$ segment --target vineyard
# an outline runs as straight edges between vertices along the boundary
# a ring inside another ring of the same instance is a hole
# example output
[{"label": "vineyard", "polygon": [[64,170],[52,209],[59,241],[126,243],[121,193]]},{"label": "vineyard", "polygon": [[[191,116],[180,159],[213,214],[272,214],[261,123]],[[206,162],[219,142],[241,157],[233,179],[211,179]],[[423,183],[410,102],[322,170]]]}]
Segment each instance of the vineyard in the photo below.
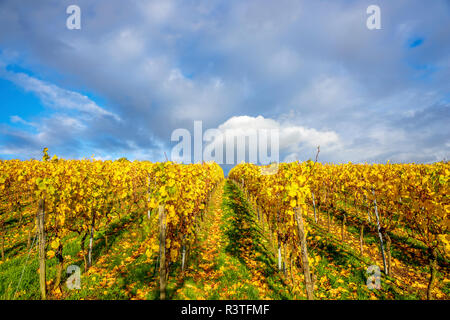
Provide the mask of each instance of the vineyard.
[{"label": "vineyard", "polygon": [[449,170],[449,163],[368,165],[358,164],[331,165],[309,161],[280,164],[275,169],[242,163],[233,168],[226,180],[220,166],[214,163],[184,165],[170,162],[69,160],[50,157],[45,149],[43,160],[6,160],[0,162],[0,234],[1,238],[0,299],[444,299],[450,298]]},{"label": "vineyard", "polygon": [[[443,282],[448,285],[448,272],[450,252],[449,215],[450,210],[448,177],[450,166],[446,163],[437,163],[433,165],[352,165],[324,165],[310,161],[301,164],[297,163],[282,164],[276,167],[276,174],[264,174],[271,168],[263,168],[248,164],[238,165],[230,173],[230,178],[240,183],[250,204],[257,211],[258,219],[263,227],[267,225],[269,235],[278,252],[278,268],[296,274],[300,272],[296,266],[303,270],[303,277],[308,298],[314,298],[315,278],[321,255],[308,254],[308,246],[327,248],[333,241],[337,241],[351,254],[363,260],[369,256],[372,261],[367,264],[382,266],[386,284],[394,283],[402,288],[399,293],[403,293],[412,287],[426,289],[426,298],[432,299],[438,267],[442,267],[444,273]],[[429,281],[425,281],[425,276],[413,268],[412,265],[429,268]],[[378,244],[367,247],[364,232],[368,233],[371,241]],[[438,299],[449,295],[447,291],[437,293]],[[306,227],[303,227],[303,216],[306,216]],[[305,238],[309,232],[310,243]],[[321,278],[320,283],[328,280]]]}]

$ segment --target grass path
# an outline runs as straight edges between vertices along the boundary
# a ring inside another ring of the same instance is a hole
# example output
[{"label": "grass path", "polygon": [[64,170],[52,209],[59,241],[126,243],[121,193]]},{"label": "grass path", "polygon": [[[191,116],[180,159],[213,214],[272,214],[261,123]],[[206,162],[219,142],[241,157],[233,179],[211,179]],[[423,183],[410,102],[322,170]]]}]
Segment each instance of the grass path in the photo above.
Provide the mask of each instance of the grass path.
[{"label": "grass path", "polygon": [[240,191],[232,182],[227,180],[220,185],[213,195],[209,210],[199,232],[199,240],[193,251],[192,260],[186,274],[184,284],[175,294],[175,299],[281,299],[289,297],[282,280],[279,276],[277,271],[273,269],[274,261],[254,220],[254,214],[248,207]]}]

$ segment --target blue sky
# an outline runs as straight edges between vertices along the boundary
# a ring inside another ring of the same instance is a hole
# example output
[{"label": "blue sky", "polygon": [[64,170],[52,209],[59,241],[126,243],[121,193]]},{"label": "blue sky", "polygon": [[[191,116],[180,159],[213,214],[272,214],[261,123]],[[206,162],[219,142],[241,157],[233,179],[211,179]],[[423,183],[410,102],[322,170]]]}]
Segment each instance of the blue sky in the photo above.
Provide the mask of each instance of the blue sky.
[{"label": "blue sky", "polygon": [[[0,159],[40,158],[44,147],[60,157],[114,159],[121,157],[161,161],[174,145],[170,135],[177,127],[192,130],[194,121],[201,120],[204,128],[226,128],[238,132],[243,128],[262,128],[274,126],[280,129],[280,160],[304,160],[313,157],[317,144],[321,146],[320,161],[335,162],[432,162],[450,158],[450,3],[444,0],[431,1],[296,1],[195,1],[158,0],[152,1],[44,1],[25,2],[5,0],[0,3]],[[382,29],[368,31],[366,7],[373,4],[380,5]],[[68,30],[66,8],[74,3],[81,8],[81,30]]]}]

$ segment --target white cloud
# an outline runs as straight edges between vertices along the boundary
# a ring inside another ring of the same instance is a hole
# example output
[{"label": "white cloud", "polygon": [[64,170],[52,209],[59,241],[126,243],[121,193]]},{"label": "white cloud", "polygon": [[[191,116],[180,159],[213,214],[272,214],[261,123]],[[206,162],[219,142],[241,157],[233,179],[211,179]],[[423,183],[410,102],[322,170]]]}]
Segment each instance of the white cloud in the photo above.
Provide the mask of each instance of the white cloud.
[{"label": "white cloud", "polygon": [[32,92],[38,96],[44,105],[56,109],[70,109],[84,112],[96,117],[107,116],[113,117],[117,121],[121,121],[119,116],[100,107],[86,96],[73,91],[67,90],[59,87],[53,84],[48,83],[23,73],[16,73],[4,70],[0,70],[0,75],[26,90]]},{"label": "white cloud", "polygon": [[174,4],[172,0],[156,0],[154,1],[148,1],[139,3],[139,6],[144,15],[148,20],[150,24],[162,24],[168,22],[173,13],[174,9]]},{"label": "white cloud", "polygon": [[339,147],[340,143],[339,137],[337,133],[333,131],[322,131],[290,123],[287,121],[282,121],[264,117],[260,115],[256,117],[246,116],[236,116],[229,119],[217,127],[222,134],[213,141],[212,144],[217,143],[217,141],[226,141],[227,137],[244,137],[258,130],[277,130],[279,135],[279,152],[281,160],[290,161],[299,159],[303,156],[305,152],[308,154],[315,150],[319,145],[326,148],[330,151]]},{"label": "white cloud", "polygon": [[27,121],[23,119],[20,116],[14,115],[10,117],[10,121],[13,123],[19,123],[28,126],[36,126],[36,124]]}]

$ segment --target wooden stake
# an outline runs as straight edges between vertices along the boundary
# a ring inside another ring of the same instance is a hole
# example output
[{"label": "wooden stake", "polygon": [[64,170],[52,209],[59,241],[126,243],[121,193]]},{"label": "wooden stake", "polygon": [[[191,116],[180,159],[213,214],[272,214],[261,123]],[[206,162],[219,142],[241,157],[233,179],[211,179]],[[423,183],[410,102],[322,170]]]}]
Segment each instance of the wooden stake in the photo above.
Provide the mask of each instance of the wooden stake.
[{"label": "wooden stake", "polygon": [[387,274],[389,274],[388,273],[385,254],[383,240],[380,224],[380,221],[377,208],[377,204],[376,200],[375,193],[374,189],[372,187],[372,193],[374,197],[374,209],[376,217],[377,224],[377,228],[379,237],[381,252],[383,261],[384,269],[384,273]]},{"label": "wooden stake", "polygon": [[344,241],[345,235],[345,226],[346,220],[346,216],[344,213],[343,217],[341,229],[341,237],[342,241]]},{"label": "wooden stake", "polygon": [[160,297],[161,301],[166,299],[166,282],[167,278],[166,273],[166,248],[165,244],[166,240],[166,222],[165,211],[164,206],[160,205],[159,208],[160,235],[159,241],[160,243]]},{"label": "wooden stake", "polygon": [[429,283],[427,289],[427,300],[433,300],[432,291],[434,284],[435,280],[437,271],[437,256],[436,249],[432,249],[431,251],[430,258],[430,278]]},{"label": "wooden stake", "polygon": [[281,246],[280,241],[278,236],[278,268],[280,272],[282,267],[281,254]]},{"label": "wooden stake", "polygon": [[188,244],[188,246],[186,248],[185,262],[185,266],[188,260],[189,261],[191,250],[190,244]]},{"label": "wooden stake", "polygon": [[384,234],[385,235],[386,243],[387,262],[387,274],[388,276],[392,276],[391,259],[391,240],[386,231]]},{"label": "wooden stake", "polygon": [[316,209],[315,200],[314,193],[312,191],[312,197],[314,212],[314,218],[316,225],[318,221],[317,220]]},{"label": "wooden stake", "polygon": [[367,216],[369,224],[371,223],[370,211],[370,207],[367,201],[367,197],[365,194],[365,201],[367,204]]},{"label": "wooden stake", "polygon": [[289,261],[289,265],[290,277],[292,285],[292,287],[295,287],[296,284],[293,276],[292,263],[292,256],[290,256]]},{"label": "wooden stake", "polygon": [[0,221],[0,229],[2,241],[1,248],[1,253],[2,261],[6,260],[5,259],[5,248],[4,250],[5,235],[6,231],[4,226],[4,222],[2,221]]},{"label": "wooden stake", "polygon": [[95,215],[93,211],[92,215],[93,214],[91,226],[90,236],[89,243],[88,260],[88,267],[89,269],[92,265],[92,257],[93,241],[94,231]]},{"label": "wooden stake", "polygon": [[5,237],[3,232],[2,234],[2,242],[1,249],[2,261],[6,260],[5,259],[4,240]]},{"label": "wooden stake", "polygon": [[27,250],[30,250],[31,244],[31,230],[29,230],[28,233],[27,246]]},{"label": "wooden stake", "polygon": [[82,237],[80,247],[81,247],[81,251],[83,255],[84,266],[84,270],[86,273],[87,269],[87,262],[85,248],[85,241],[88,234],[89,233],[85,232],[84,233]]},{"label": "wooden stake", "polygon": [[328,217],[327,224],[328,222],[327,228],[328,226],[327,230],[328,228],[328,233],[330,232],[331,224],[331,215],[328,209],[327,211]]},{"label": "wooden stake", "polygon": [[39,209],[37,215],[37,225],[39,241],[39,275],[40,285],[41,297],[44,301],[46,298],[46,271],[45,248],[45,232],[44,228],[45,224],[45,200],[40,198],[39,205]]},{"label": "wooden stake", "polygon": [[20,205],[18,201],[17,204],[17,209],[19,216],[19,225],[23,224],[22,223],[23,218],[22,209],[21,210]]},{"label": "wooden stake", "polygon": [[300,240],[301,251],[303,266],[304,275],[305,281],[305,285],[307,293],[307,300],[314,300],[314,294],[313,279],[312,275],[310,271],[307,250],[306,238],[304,228],[303,220],[301,210],[301,208],[297,208],[295,215],[296,216],[298,232]]},{"label": "wooden stake", "polygon": [[62,244],[61,243],[56,251],[56,255],[58,262],[58,263],[56,266],[56,278],[54,286],[54,289],[60,287],[62,275],[63,267],[64,263],[64,259],[62,254],[63,248]]},{"label": "wooden stake", "polygon": [[186,248],[183,244],[182,255],[182,272],[184,272],[185,268],[185,262],[186,252]]},{"label": "wooden stake", "polygon": [[261,216],[262,228],[264,234],[265,231],[264,216],[264,211],[261,211]]},{"label": "wooden stake", "polygon": [[364,226],[365,225],[361,224],[360,233],[360,252],[362,256],[363,253],[363,238]]},{"label": "wooden stake", "polygon": [[[152,201],[151,200],[151,184],[150,173],[148,176],[148,202]],[[147,213],[147,218],[150,219],[151,215],[151,209],[149,209]]]}]

